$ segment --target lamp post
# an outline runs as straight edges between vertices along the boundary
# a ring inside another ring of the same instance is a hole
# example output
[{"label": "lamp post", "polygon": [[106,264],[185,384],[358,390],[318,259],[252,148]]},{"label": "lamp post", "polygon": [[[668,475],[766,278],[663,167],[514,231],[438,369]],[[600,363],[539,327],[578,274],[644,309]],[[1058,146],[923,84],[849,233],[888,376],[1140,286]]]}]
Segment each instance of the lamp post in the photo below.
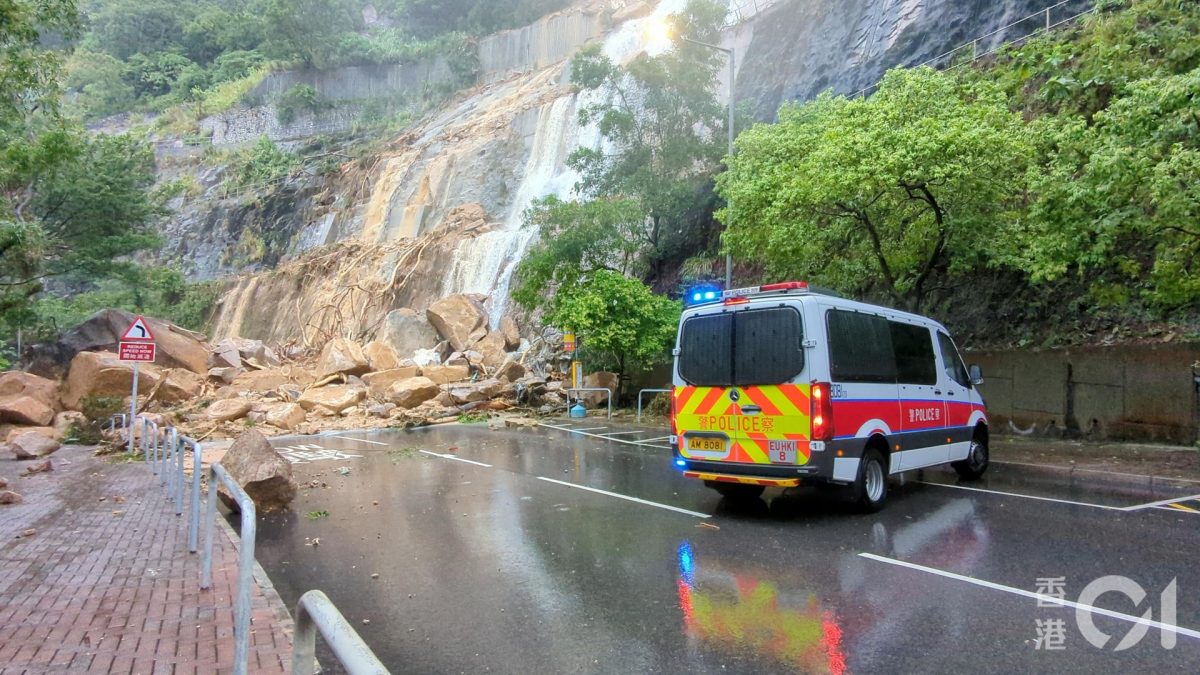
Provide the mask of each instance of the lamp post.
[{"label": "lamp post", "polygon": [[[728,154],[731,158],[734,154],[735,96],[735,50],[692,39],[685,36],[680,36],[683,41],[722,52],[728,56],[729,72],[728,131]],[[725,289],[732,289],[732,271],[733,263],[731,254],[727,253],[725,263]],[[726,225],[727,229],[732,225],[733,219],[732,199],[727,199],[727,209],[728,217]]]}]

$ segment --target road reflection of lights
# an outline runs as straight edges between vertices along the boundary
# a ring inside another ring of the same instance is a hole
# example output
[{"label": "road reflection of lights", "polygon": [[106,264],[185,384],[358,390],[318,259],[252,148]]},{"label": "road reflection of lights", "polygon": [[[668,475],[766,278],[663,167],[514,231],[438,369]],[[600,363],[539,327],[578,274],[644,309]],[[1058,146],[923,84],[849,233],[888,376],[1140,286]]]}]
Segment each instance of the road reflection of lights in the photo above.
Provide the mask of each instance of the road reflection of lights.
[{"label": "road reflection of lights", "polygon": [[824,672],[841,675],[846,672],[846,658],[843,649],[843,631],[835,614],[823,608],[818,598],[812,594],[803,608],[781,607],[778,589],[774,583],[716,567],[706,570],[699,565],[691,542],[684,540],[677,549],[678,578],[677,585],[679,604],[686,633],[711,647],[753,652],[788,663],[805,672]]},{"label": "road reflection of lights", "polygon": [[680,545],[677,551],[680,575],[683,581],[689,586],[694,586],[694,572],[695,568],[694,553],[690,542],[685,540]]}]

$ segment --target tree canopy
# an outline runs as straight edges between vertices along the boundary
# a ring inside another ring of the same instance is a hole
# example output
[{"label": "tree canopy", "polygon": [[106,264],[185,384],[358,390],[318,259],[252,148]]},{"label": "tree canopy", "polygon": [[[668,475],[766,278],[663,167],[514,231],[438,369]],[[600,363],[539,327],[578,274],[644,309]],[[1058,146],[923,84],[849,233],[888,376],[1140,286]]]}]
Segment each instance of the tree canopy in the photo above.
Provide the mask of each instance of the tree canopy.
[{"label": "tree canopy", "polygon": [[722,216],[733,219],[724,239],[735,257],[761,259],[772,276],[804,278],[862,295],[879,294],[900,305],[920,312],[930,292],[955,266],[969,268],[985,256],[998,227],[1011,221],[1023,195],[1027,160],[1031,151],[1020,117],[1010,111],[1001,92],[982,83],[968,87],[930,68],[889,71],[871,98],[851,99],[825,94],[810,103],[784,106],[778,124],[758,125],[740,135],[729,171],[718,178],[719,192],[735,205]]}]

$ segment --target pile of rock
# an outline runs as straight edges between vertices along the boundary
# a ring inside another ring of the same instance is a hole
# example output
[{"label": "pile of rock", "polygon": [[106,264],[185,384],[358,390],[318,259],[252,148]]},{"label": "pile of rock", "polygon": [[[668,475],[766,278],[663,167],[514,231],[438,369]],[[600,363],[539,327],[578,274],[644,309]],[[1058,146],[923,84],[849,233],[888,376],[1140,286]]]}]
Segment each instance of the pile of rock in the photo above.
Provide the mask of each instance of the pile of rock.
[{"label": "pile of rock", "polygon": [[[0,373],[0,456],[9,456],[18,461],[39,461],[35,464],[26,465],[26,474],[51,470],[50,460],[46,458],[59,449],[62,438],[71,425],[77,422],[77,413],[62,413],[58,384],[54,381],[18,371]],[[0,505],[21,503],[21,494],[7,489],[7,481],[0,477]]]}]

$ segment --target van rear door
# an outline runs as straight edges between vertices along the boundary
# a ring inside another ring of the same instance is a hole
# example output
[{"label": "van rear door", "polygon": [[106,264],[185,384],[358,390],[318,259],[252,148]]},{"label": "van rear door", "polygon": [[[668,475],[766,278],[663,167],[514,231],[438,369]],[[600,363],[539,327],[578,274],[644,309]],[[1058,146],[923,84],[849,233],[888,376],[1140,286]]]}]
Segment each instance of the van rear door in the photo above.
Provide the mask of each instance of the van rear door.
[{"label": "van rear door", "polygon": [[691,459],[746,464],[805,465],[809,458],[810,414],[809,385],[795,383],[804,370],[803,324],[798,306],[784,304],[767,307],[743,306],[686,318],[681,327],[677,363],[675,396],[675,433],[679,437],[681,456]]}]

